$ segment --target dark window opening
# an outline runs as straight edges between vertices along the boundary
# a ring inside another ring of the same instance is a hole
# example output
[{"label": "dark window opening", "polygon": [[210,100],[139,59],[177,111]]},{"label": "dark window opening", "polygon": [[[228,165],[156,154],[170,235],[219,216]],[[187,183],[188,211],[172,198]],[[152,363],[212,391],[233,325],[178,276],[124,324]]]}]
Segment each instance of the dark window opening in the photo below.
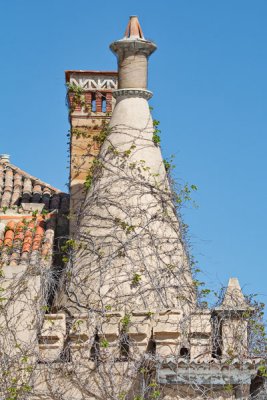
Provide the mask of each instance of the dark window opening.
[{"label": "dark window opening", "polygon": [[106,112],[106,107],[107,105],[106,98],[103,94],[102,97],[102,112]]},{"label": "dark window opening", "polygon": [[70,362],[71,360],[71,356],[69,343],[67,342],[64,347],[61,353],[60,352],[60,357],[59,361],[62,362]]},{"label": "dark window opening", "polygon": [[96,97],[95,93],[92,93],[91,107],[91,111],[94,112],[96,112]]},{"label": "dark window opening", "polygon": [[156,353],[156,343],[154,339],[150,338],[149,343],[148,341],[147,352],[153,355],[157,354]]},{"label": "dark window opening", "polygon": [[250,393],[252,397],[253,400],[253,398],[261,400],[261,399],[263,400],[266,393],[267,386],[267,382],[265,383],[266,378],[263,377],[258,374],[254,379],[252,379],[250,387]]},{"label": "dark window opening", "polygon": [[99,355],[100,343],[99,335],[97,334],[96,333],[93,344],[90,351],[90,359],[94,361],[98,361],[99,359]]},{"label": "dark window opening", "polygon": [[188,348],[184,347],[183,346],[180,350],[180,356],[185,358],[189,358],[190,357],[190,353]]}]

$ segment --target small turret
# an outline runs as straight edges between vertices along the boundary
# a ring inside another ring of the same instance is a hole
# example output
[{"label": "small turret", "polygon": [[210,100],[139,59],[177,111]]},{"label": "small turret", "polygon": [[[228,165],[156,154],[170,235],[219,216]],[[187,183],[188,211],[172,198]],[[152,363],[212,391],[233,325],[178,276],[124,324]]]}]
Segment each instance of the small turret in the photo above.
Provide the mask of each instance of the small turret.
[{"label": "small turret", "polygon": [[239,282],[237,278],[230,278],[226,290],[221,306],[217,307],[215,311],[218,316],[218,321],[221,333],[221,349],[222,357],[229,359],[233,358],[246,359],[248,352],[248,338],[247,334],[248,328],[248,319],[249,315],[254,309],[248,305],[242,292]]}]

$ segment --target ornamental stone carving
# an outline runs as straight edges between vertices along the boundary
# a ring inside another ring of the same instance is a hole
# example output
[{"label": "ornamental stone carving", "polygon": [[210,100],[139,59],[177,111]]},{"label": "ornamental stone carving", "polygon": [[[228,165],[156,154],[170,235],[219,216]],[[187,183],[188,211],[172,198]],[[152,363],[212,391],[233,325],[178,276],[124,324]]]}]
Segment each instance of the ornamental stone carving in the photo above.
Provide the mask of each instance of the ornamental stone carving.
[{"label": "ornamental stone carving", "polygon": [[112,92],[114,98],[123,97],[140,97],[145,99],[148,100],[153,96],[153,93],[150,91],[142,89],[130,88],[128,89],[122,89],[114,90],[113,93]]}]

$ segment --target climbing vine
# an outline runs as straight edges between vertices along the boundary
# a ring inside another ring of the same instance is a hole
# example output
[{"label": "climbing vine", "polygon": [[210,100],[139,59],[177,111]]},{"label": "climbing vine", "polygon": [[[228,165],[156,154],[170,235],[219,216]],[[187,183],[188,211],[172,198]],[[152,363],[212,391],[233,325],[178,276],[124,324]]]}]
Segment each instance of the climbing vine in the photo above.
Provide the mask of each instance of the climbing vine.
[{"label": "climbing vine", "polygon": [[[202,271],[191,252],[191,244],[188,238],[188,227],[181,217],[181,206],[192,202],[197,185],[177,183],[173,177],[174,159],[170,156],[156,165],[145,159],[143,150],[160,152],[160,138],[159,121],[154,120],[153,131],[137,132],[125,126],[110,127],[104,123],[99,133],[93,134],[84,127],[72,127],[70,134],[79,139],[87,139],[89,135],[100,148],[100,153],[91,163],[84,185],[87,194],[79,216],[80,228],[72,238],[65,238],[59,249],[65,269],[52,270],[31,266],[17,279],[9,280],[4,268],[0,275],[0,340],[1,348],[0,397],[9,400],[44,399],[149,400],[192,399],[205,400],[214,398],[233,399],[241,388],[227,378],[220,390],[212,385],[202,384],[200,370],[207,368],[212,375],[213,367],[219,375],[221,366],[229,377],[236,368],[247,368],[247,357],[252,360],[248,371],[253,371],[253,393],[261,392],[266,376],[266,336],[263,318],[263,305],[253,296],[247,297],[248,308],[224,311],[221,306],[227,290],[208,289],[199,277]],[[17,334],[20,323],[26,333],[29,320],[37,337],[33,339]],[[228,343],[221,332],[236,323],[232,342]],[[83,91],[69,86],[75,102],[83,102]],[[170,384],[166,379],[165,371],[173,378]],[[247,348],[243,337],[247,331],[248,335]],[[34,288],[34,294],[29,296],[28,287]],[[216,300],[210,308],[210,295]],[[38,218],[40,214],[33,212],[32,219]],[[17,313],[15,304],[22,305]]]}]

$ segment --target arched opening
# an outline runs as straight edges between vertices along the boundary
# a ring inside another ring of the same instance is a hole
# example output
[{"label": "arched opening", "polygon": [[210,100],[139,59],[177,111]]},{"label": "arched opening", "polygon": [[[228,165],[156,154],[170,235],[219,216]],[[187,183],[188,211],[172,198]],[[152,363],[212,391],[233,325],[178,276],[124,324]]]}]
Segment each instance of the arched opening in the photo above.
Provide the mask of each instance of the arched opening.
[{"label": "arched opening", "polygon": [[94,112],[96,112],[96,97],[95,93],[92,93],[91,107],[91,111]]},{"label": "arched opening", "polygon": [[107,104],[105,95],[102,95],[102,112],[106,112]]}]

